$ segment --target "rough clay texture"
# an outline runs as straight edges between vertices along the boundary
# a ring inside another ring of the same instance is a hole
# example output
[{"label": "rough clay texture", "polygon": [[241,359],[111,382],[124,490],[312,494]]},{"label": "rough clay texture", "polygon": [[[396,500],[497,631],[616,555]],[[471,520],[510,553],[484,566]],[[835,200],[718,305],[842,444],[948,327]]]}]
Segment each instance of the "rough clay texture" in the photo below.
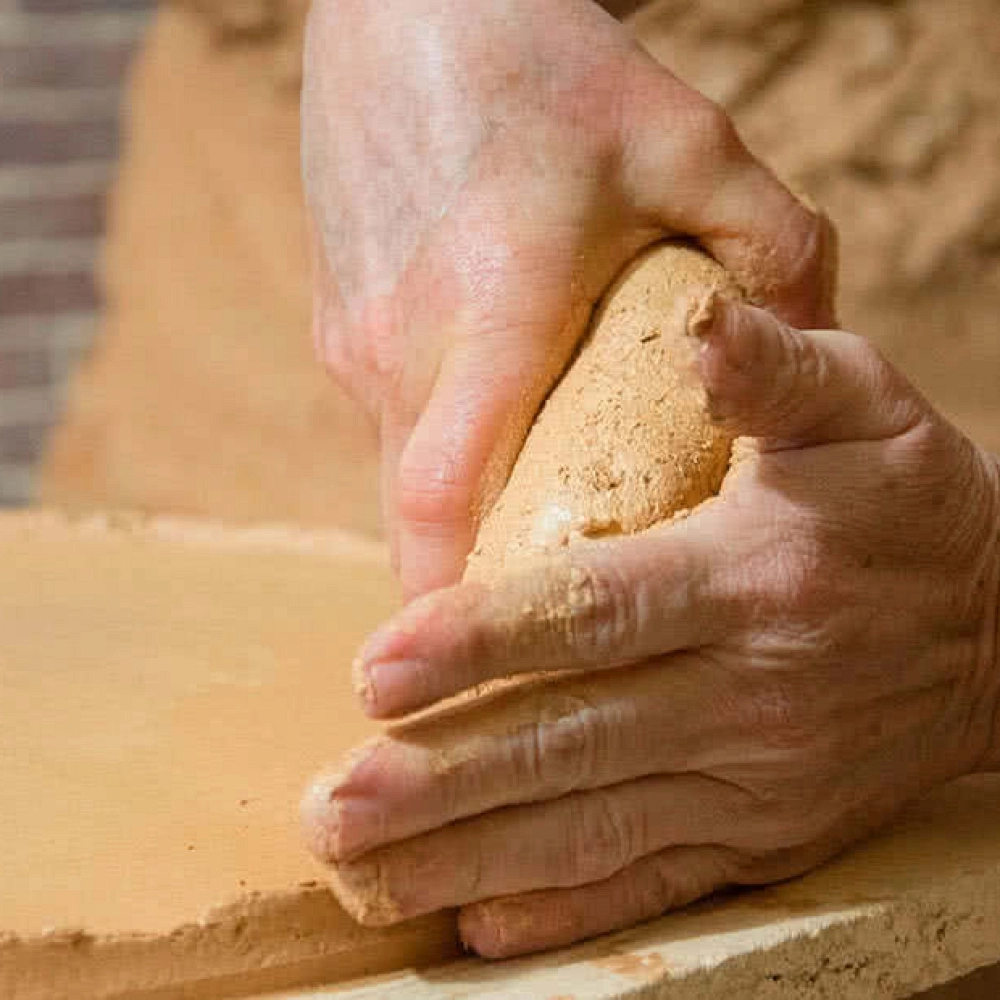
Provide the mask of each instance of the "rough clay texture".
[{"label": "rough clay texture", "polygon": [[[253,519],[262,517],[377,528],[374,441],[356,409],[319,372],[309,348],[308,267],[298,164],[297,80],[303,6],[298,0],[201,0],[161,10],[131,88],[131,139],[114,203],[105,280],[110,302],[102,336],[86,369],[76,381],[65,424],[55,437],[40,480],[44,498],[81,505],[123,504]],[[1000,314],[1000,28],[995,0],[657,0],[632,20],[636,34],[655,55],[731,110],[751,146],[795,185],[828,209],[840,232],[843,266],[839,305],[844,324],[875,339],[957,423],[983,444],[1000,451],[1000,346],[995,317]]]},{"label": "rough clay texture", "polygon": [[505,489],[485,519],[467,565],[466,578],[488,581],[498,572],[526,558],[551,555],[578,539],[634,533],[690,508],[716,493],[728,465],[732,439],[709,421],[703,393],[693,372],[694,350],[688,331],[689,318],[714,292],[738,298],[740,291],[721,267],[701,252],[681,243],[665,243],[646,253],[623,273],[605,297],[575,358],[548,398],[527,437]]},{"label": "rough clay texture", "polygon": [[129,997],[212,998],[365,974],[447,957],[457,949],[453,917],[440,916],[388,930],[361,929],[339,906],[303,847],[296,806],[309,774],[378,729],[355,706],[348,664],[359,642],[397,603],[385,555],[378,545],[345,534],[269,529],[236,530],[182,522],[90,518],[76,523],[42,513],[0,516],[0,699],[4,707],[0,738],[0,996],[5,1000],[105,1000]]}]

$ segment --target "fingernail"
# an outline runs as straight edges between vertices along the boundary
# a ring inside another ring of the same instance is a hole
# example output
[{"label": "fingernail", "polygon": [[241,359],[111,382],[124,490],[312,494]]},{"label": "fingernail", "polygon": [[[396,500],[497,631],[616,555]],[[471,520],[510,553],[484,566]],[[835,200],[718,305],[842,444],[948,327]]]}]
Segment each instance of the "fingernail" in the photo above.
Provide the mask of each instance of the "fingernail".
[{"label": "fingernail", "polygon": [[365,777],[364,770],[378,749],[378,743],[373,741],[349,752],[342,764],[316,777],[308,787],[300,803],[300,819],[309,848],[318,859],[326,863],[333,863],[360,852],[365,844],[378,836],[379,826],[378,811],[368,795],[358,795],[358,782],[364,783]]},{"label": "fingernail", "polygon": [[391,875],[385,863],[376,858],[367,858],[341,865],[334,869],[332,880],[335,893],[341,903],[357,921],[367,926],[385,926],[397,922],[405,916],[391,881]]},{"label": "fingernail", "polygon": [[367,797],[339,796],[335,798],[338,828],[335,859],[339,862],[348,861],[381,843],[381,813],[373,801]]},{"label": "fingernail", "polygon": [[696,306],[689,320],[688,331],[700,346],[699,357],[703,357],[710,352],[718,351],[722,359],[730,368],[741,369],[746,363],[747,359],[741,349],[741,337],[736,336],[743,326],[741,322],[741,305],[726,298],[717,292],[712,292]]},{"label": "fingernail", "polygon": [[405,706],[414,703],[413,691],[414,680],[424,674],[424,664],[418,660],[389,660],[368,665],[365,671],[365,704],[374,713],[387,713],[396,711],[399,706]]},{"label": "fingernail", "polygon": [[394,655],[394,649],[406,634],[393,621],[375,630],[363,644],[354,663],[369,664],[377,660],[388,659]]},{"label": "fingernail", "polygon": [[695,306],[688,319],[687,330],[688,334],[701,342],[715,329],[719,305],[722,300],[718,292],[713,291],[699,301]]},{"label": "fingernail", "polygon": [[379,706],[379,690],[376,684],[376,667],[382,662],[392,662],[393,658],[398,656],[401,647],[409,634],[394,624],[389,624],[379,629],[370,636],[352,663],[352,686],[366,713],[373,714]]},{"label": "fingernail", "polygon": [[741,373],[749,371],[758,361],[760,349],[759,323],[756,318],[757,308],[744,303],[733,301],[717,295],[714,299],[711,330],[701,339],[712,346],[708,350],[718,350],[724,364],[732,371]]},{"label": "fingernail", "polygon": [[728,364],[723,312],[726,305],[719,293],[713,291],[696,305],[689,318],[687,330],[692,342],[691,368],[699,386],[704,392],[706,408],[711,419],[717,423],[725,420],[718,394],[718,388],[724,381],[722,371]]}]

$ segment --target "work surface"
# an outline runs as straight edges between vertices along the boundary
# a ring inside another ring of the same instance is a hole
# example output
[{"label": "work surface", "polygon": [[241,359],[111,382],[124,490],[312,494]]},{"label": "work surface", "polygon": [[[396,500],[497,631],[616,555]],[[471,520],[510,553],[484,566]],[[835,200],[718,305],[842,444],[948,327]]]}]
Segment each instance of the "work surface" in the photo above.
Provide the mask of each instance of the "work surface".
[{"label": "work surface", "polygon": [[[381,973],[381,978],[342,983],[336,997],[410,999],[436,997],[834,997],[845,1000],[906,996],[1000,958],[1000,777],[960,781],[918,804],[889,832],[799,881],[707,903],[628,932],[555,954],[494,965],[455,958],[454,922],[447,914],[387,932],[358,928],[337,907],[299,841],[294,805],[309,773],[374,729],[353,706],[348,665],[356,644],[396,601],[380,549],[350,536],[101,519],[70,523],[50,514],[0,515],[0,847],[0,994],[5,1000],[218,997]],[[327,997],[332,989],[298,989],[298,998]]]}]

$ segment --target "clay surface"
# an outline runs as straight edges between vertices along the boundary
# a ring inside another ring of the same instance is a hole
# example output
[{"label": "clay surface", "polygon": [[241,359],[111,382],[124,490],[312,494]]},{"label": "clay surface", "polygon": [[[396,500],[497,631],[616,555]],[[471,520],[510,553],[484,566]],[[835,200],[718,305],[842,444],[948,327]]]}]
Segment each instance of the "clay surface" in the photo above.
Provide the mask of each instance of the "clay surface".
[{"label": "clay surface", "polygon": [[466,578],[488,581],[497,571],[523,559],[553,554],[576,539],[635,533],[692,506],[716,493],[729,463],[731,439],[708,420],[703,393],[693,372],[694,346],[687,332],[689,319],[714,291],[736,298],[741,293],[722,268],[704,254],[682,243],[665,243],[644,254],[620,276],[597,309],[581,348],[545,403],[527,437],[507,485],[482,524],[467,566]]},{"label": "clay surface", "polygon": [[346,535],[267,530],[235,531],[180,523],[94,520],[73,524],[52,515],[0,515],[0,847],[0,996],[7,1000],[93,1000],[184,987],[212,998],[268,986],[334,979],[446,956],[454,946],[453,922],[445,916],[383,933],[359,928],[336,904],[302,845],[296,806],[308,775],[375,730],[355,705],[348,668],[359,641],[395,606],[395,592],[381,547]]}]

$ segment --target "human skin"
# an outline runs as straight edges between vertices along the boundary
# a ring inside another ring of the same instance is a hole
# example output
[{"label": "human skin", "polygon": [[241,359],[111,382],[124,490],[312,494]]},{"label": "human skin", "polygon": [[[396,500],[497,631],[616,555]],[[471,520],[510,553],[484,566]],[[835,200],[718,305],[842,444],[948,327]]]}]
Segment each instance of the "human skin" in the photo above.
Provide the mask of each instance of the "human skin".
[{"label": "human skin", "polygon": [[[394,730],[316,782],[303,804],[307,833],[317,856],[337,864],[339,879],[381,885],[385,904],[366,918],[389,921],[457,905],[464,939],[483,955],[502,956],[554,946],[630,924],[727,885],[764,883],[806,870],[888,820],[906,801],[952,776],[1000,766],[997,731],[998,465],[952,428],[864,341],[843,333],[794,331],[833,325],[826,228],[745,151],[723,114],[637,50],[614,20],[587,0],[383,0],[318,0],[308,29],[303,112],[305,176],[316,236],[315,340],[325,364],[364,402],[381,430],[387,525],[406,590],[421,595],[367,645],[358,664],[370,714],[388,719],[479,683],[523,671],[574,670],[549,691]],[[721,495],[685,520],[638,535],[575,546],[564,560],[484,586],[456,584],[480,514],[498,493],[538,405],[570,356],[594,303],[619,269],[643,247],[676,231],[696,237],[768,311],[720,305],[697,362],[718,420],[758,444],[727,478]],[[524,610],[583,589],[591,598],[556,628]]]},{"label": "human skin", "polygon": [[642,51],[613,17],[588,0],[316,0],[307,30],[303,95],[303,163],[315,245],[314,339],[324,364],[364,405],[379,429],[386,529],[403,586],[410,596],[458,581],[481,514],[498,495],[535,413],[584,332],[592,308],[612,279],[642,248],[672,233],[693,236],[743,284],[752,298],[789,322],[811,326],[832,324],[832,251],[826,226],[749,154],[721,109],[684,85]]},{"label": "human skin", "polygon": [[[363,748],[339,772],[318,778],[302,804],[307,834],[317,857],[335,864],[340,885],[379,885],[379,905],[356,915],[368,922],[384,923],[458,905],[464,941],[483,956],[501,957],[557,946],[636,923],[726,886],[763,884],[802,873],[888,822],[906,802],[952,777],[1000,768],[997,698],[1000,681],[1000,464],[951,427],[864,339],[838,331],[798,332],[756,307],[719,302],[701,328],[697,365],[716,420],[754,443],[725,480],[721,494],[685,519],[627,537],[576,544],[563,559],[498,579],[493,587],[466,583],[419,597],[371,639],[359,658],[360,687],[370,714],[390,719],[486,681],[524,671],[571,670],[546,691],[505,696],[471,711],[406,724]],[[532,612],[551,601],[574,612],[552,619]]]}]

